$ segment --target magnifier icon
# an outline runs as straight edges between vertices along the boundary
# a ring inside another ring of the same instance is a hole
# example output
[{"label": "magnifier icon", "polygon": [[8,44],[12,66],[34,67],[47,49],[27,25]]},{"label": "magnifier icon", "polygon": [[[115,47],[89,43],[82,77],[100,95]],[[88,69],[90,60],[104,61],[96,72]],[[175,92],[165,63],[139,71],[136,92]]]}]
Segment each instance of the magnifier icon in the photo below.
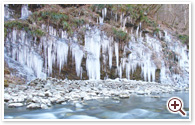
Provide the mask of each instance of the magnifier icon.
[{"label": "magnifier icon", "polygon": [[170,98],[167,102],[167,108],[170,112],[174,113],[177,112],[181,112],[179,113],[183,116],[186,116],[186,112],[182,109],[183,107],[182,108],[183,104],[182,106],[183,102],[180,98],[176,97],[172,97],[174,98]]}]

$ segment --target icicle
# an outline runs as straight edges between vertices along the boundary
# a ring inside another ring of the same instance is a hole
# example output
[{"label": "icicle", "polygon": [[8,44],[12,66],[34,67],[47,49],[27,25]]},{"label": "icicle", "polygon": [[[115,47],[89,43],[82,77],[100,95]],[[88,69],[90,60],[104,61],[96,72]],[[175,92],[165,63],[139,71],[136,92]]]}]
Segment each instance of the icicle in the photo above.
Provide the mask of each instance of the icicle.
[{"label": "icicle", "polygon": [[57,63],[59,68],[59,72],[61,72],[62,67],[63,69],[64,64],[67,64],[67,59],[69,46],[63,41],[60,41],[60,40],[55,43],[58,45],[54,46],[57,48],[54,48],[57,56]]},{"label": "icicle", "polygon": [[165,73],[166,69],[164,63],[162,63],[162,65],[160,73],[160,78],[162,84],[167,78],[166,77],[166,71]]},{"label": "icicle", "polygon": [[106,36],[104,35],[102,38],[101,46],[102,48],[103,60],[103,64],[105,67],[103,70],[106,72],[106,64],[107,66],[108,56],[107,58],[106,53],[109,53],[109,47],[110,43],[109,45],[110,42]]},{"label": "icicle", "polygon": [[123,21],[122,26],[123,32],[125,29],[125,27],[127,19],[126,17]]},{"label": "icicle", "polygon": [[103,24],[105,17],[106,19],[107,12],[107,8],[103,8],[105,9],[102,9],[102,17],[99,17],[100,24]]},{"label": "icicle", "polygon": [[113,53],[112,46],[110,46],[109,49],[109,66],[111,70],[112,64],[112,57]]},{"label": "icicle", "polygon": [[136,36],[138,39],[139,27],[138,25],[136,32]]},{"label": "icicle", "polygon": [[115,42],[115,50],[116,62],[117,67],[118,69],[119,61],[119,55],[118,44],[119,43]]},{"label": "icicle", "polygon": [[32,13],[28,10],[28,6],[29,5],[25,4],[23,6],[22,4],[21,15],[21,19],[25,19],[29,17],[28,16]]},{"label": "icicle", "polygon": [[47,54],[49,55],[47,55],[48,61],[47,59],[48,65],[48,74],[49,76],[52,72],[52,52],[51,54],[52,50],[52,42],[50,39],[48,42]]},{"label": "icicle", "polygon": [[98,17],[97,19],[97,25],[98,23]]},{"label": "icicle", "polygon": [[159,33],[159,37],[161,40],[162,36],[160,30]]},{"label": "icicle", "polygon": [[100,24],[103,24],[104,19],[101,17],[99,17]]},{"label": "icicle", "polygon": [[142,23],[140,21],[139,27],[140,25],[140,29],[141,31],[141,27]]},{"label": "icicle", "polygon": [[179,59],[179,63],[180,67],[184,68],[189,65],[188,56],[187,51],[186,53],[187,48],[185,45],[183,48],[182,46],[181,53],[181,57]]},{"label": "icicle", "polygon": [[65,32],[67,31],[62,31],[61,34],[61,38],[63,39],[67,39],[68,37],[67,33]]},{"label": "icicle", "polygon": [[104,8],[104,14],[106,18],[107,12],[107,8]]},{"label": "icicle", "polygon": [[126,63],[126,77],[129,81],[130,79],[130,70],[131,70],[130,66],[130,62],[128,63]]},{"label": "icicle", "polygon": [[54,28],[51,26],[49,26],[49,33],[50,35],[54,35]]},{"label": "icicle", "polygon": [[10,14],[9,5],[7,4],[5,4],[4,9],[4,18],[9,19],[10,18]]},{"label": "icicle", "polygon": [[117,20],[117,12],[115,15],[115,20],[117,23],[118,18]]},{"label": "icicle", "polygon": [[119,76],[121,80],[122,78],[122,67],[120,63],[119,70]]},{"label": "icicle", "polygon": [[78,44],[73,44],[72,47],[72,55],[75,60],[76,67],[76,71],[77,75],[78,76],[82,77],[82,69],[81,65],[83,56],[84,54],[83,55],[83,50],[81,50]]},{"label": "icicle", "polygon": [[98,29],[94,29],[95,31],[88,32],[85,36],[85,48],[88,53],[86,63],[87,72],[89,77],[89,79],[98,79],[96,80],[100,79],[100,42],[101,38],[100,35],[100,31]]},{"label": "icicle", "polygon": [[156,68],[154,64],[151,68],[152,80],[152,82],[155,82],[155,76]]},{"label": "icicle", "polygon": [[167,42],[171,42],[171,38],[170,37],[167,33],[167,31],[164,31],[165,35],[165,41]]}]

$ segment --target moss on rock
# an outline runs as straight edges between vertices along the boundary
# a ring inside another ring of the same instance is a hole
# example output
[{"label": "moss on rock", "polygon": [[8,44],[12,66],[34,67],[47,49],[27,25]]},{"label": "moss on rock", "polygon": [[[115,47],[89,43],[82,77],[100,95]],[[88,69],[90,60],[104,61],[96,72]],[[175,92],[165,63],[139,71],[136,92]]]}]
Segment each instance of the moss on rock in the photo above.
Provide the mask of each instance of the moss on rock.
[{"label": "moss on rock", "polygon": [[9,87],[8,81],[6,80],[4,80],[4,87]]},{"label": "moss on rock", "polygon": [[119,30],[115,28],[112,29],[112,30],[114,38],[116,39],[114,40],[121,42],[121,41],[126,42],[130,39],[129,38],[128,34],[120,29]]},{"label": "moss on rock", "polygon": [[46,34],[42,29],[37,26],[34,26],[27,21],[19,20],[11,20],[13,21],[8,21],[4,23],[4,34],[6,38],[7,34],[7,33],[9,29],[11,30],[15,29],[19,30],[23,30],[30,33],[32,35],[38,37],[40,37]]}]

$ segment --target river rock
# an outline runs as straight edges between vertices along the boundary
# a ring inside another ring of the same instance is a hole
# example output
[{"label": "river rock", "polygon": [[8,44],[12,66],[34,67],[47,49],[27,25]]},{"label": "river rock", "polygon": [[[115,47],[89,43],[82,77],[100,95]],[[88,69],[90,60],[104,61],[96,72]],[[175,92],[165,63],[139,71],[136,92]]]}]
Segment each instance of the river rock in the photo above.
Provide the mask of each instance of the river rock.
[{"label": "river rock", "polygon": [[53,83],[52,82],[51,80],[47,80],[47,81],[46,85],[49,86]]},{"label": "river rock", "polygon": [[9,94],[5,93],[4,96],[4,101],[9,102],[7,101],[11,100],[11,96]]},{"label": "river rock", "polygon": [[32,102],[37,103],[41,102],[39,101],[41,100],[37,97],[33,97],[32,100]]},{"label": "river rock", "polygon": [[121,98],[129,98],[131,96],[127,93],[122,93],[118,96]]},{"label": "river rock", "polygon": [[28,105],[27,108],[28,109],[34,109],[41,108],[40,104],[38,103],[32,103]]},{"label": "river rock", "polygon": [[160,98],[160,96],[151,96],[151,98]]},{"label": "river rock", "polygon": [[91,100],[92,98],[91,97],[87,95],[87,96],[84,97],[84,100]]},{"label": "river rock", "polygon": [[20,107],[24,105],[21,103],[12,103],[7,106],[9,107]]},{"label": "river rock", "polygon": [[80,95],[81,98],[83,98],[87,96],[87,93],[85,92],[81,92]]},{"label": "river rock", "polygon": [[118,97],[112,97],[112,99],[116,100],[120,100],[120,98]]},{"label": "river rock", "polygon": [[44,94],[46,95],[44,96],[51,97],[52,95],[53,94],[49,91],[46,91]]},{"label": "river rock", "polygon": [[142,90],[140,90],[136,92],[138,95],[144,95],[146,93]]},{"label": "river rock", "polygon": [[45,104],[41,104],[41,108],[44,109],[48,109],[49,107]]},{"label": "river rock", "polygon": [[51,105],[51,101],[48,99],[41,99],[41,103],[45,104],[49,106]]},{"label": "river rock", "polygon": [[25,98],[23,96],[19,96],[21,97],[18,97],[17,102],[21,102],[19,103],[24,102]]},{"label": "river rock", "polygon": [[72,99],[78,99],[82,97],[80,96],[79,93],[72,92],[70,95]]},{"label": "river rock", "polygon": [[38,96],[43,97],[45,97],[45,94],[41,91],[38,95]]},{"label": "river rock", "polygon": [[56,103],[57,99],[55,98],[49,98],[50,102],[52,103]]},{"label": "river rock", "polygon": [[33,102],[32,99],[33,98],[28,98],[26,101],[26,103],[27,105]]},{"label": "river rock", "polygon": [[10,95],[14,96],[18,96],[18,93],[13,93]]},{"label": "river rock", "polygon": [[96,96],[98,95],[94,92],[92,91],[88,93],[90,96]]},{"label": "river rock", "polygon": [[33,96],[37,96],[39,94],[37,92],[33,92],[32,94]]},{"label": "river rock", "polygon": [[79,103],[76,103],[75,106],[77,108],[82,108],[84,106]]},{"label": "river rock", "polygon": [[57,104],[60,104],[66,101],[66,99],[62,97],[60,99],[59,97],[56,101]]},{"label": "river rock", "polygon": [[39,90],[43,88],[42,87],[41,85],[37,85],[35,88],[35,90]]},{"label": "river rock", "polygon": [[13,102],[17,103],[19,98],[16,96],[12,96]]}]

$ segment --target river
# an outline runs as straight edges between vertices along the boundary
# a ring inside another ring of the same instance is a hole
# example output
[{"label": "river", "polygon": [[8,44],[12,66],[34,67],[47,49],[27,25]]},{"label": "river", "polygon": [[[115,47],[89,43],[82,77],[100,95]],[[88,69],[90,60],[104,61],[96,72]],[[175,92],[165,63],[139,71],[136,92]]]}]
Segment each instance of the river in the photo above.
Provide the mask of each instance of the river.
[{"label": "river", "polygon": [[[50,109],[43,109],[29,110],[24,107],[16,108],[9,108],[5,106],[4,114],[4,118],[7,119],[189,119],[189,92],[175,92],[173,93],[166,93],[159,95],[151,97],[150,96],[138,95],[131,95],[130,98],[126,99],[121,99],[117,100],[112,98],[92,100],[85,101],[82,103],[77,103],[69,102],[64,104],[52,106]],[[182,117],[179,113],[175,114],[169,112],[166,108],[166,104],[167,100],[171,97],[179,97],[183,100],[184,104],[183,109],[186,111],[187,115],[186,117]]]}]

